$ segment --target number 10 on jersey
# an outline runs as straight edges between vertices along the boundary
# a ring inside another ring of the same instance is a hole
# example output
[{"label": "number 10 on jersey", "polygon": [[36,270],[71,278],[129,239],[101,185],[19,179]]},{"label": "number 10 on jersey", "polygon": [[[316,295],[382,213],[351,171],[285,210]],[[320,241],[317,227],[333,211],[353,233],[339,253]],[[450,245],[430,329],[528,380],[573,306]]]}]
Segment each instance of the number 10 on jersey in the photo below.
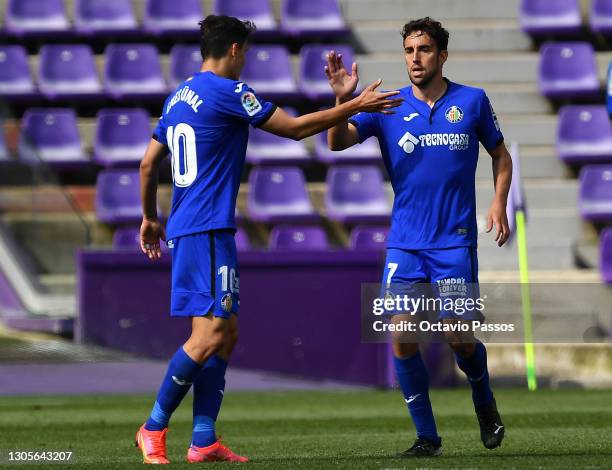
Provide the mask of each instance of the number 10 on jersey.
[{"label": "number 10 on jersey", "polygon": [[172,161],[172,173],[174,184],[178,187],[189,187],[195,180],[198,172],[197,163],[196,139],[194,129],[186,123],[181,123],[175,126],[168,126],[166,136],[169,149],[170,149]]}]

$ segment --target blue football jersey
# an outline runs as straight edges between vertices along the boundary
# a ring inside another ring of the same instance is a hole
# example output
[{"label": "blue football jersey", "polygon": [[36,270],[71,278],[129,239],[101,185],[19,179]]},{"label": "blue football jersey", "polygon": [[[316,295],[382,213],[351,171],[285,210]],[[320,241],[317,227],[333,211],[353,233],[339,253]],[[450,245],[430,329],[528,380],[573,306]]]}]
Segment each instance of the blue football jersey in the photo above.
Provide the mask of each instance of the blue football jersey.
[{"label": "blue football jersey", "polygon": [[258,98],[252,89],[242,82],[220,77],[211,72],[199,72],[179,86],[165,101],[163,113],[152,136],[170,149],[172,160],[172,175],[174,183],[171,214],[167,226],[167,239],[210,230],[235,228],[235,205],[245,158],[249,129],[249,125],[260,126],[274,113],[275,106]]},{"label": "blue football jersey", "polygon": [[475,177],[480,142],[488,149],[493,149],[504,141],[496,116],[484,90],[448,82],[447,92],[430,108],[428,104],[415,97],[411,86],[401,89],[399,97],[404,98],[404,102],[389,115],[378,113],[359,113],[348,121],[357,127],[360,142],[372,136],[378,138],[384,162],[390,177],[395,196],[392,214],[392,223],[387,246],[409,250],[432,249],[477,245]]}]

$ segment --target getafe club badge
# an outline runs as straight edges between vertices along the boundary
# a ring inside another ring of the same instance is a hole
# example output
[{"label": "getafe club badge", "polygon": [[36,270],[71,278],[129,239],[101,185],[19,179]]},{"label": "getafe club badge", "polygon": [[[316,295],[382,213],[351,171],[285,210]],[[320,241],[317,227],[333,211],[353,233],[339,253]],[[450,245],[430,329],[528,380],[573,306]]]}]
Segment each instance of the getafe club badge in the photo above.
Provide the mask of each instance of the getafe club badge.
[{"label": "getafe club badge", "polygon": [[460,107],[454,106],[452,106],[446,110],[445,115],[446,119],[451,123],[457,123],[463,120],[464,114]]},{"label": "getafe club badge", "polygon": [[233,303],[232,298],[232,296],[229,292],[222,297],[221,301],[221,305],[224,311],[229,313],[231,311]]},{"label": "getafe club badge", "polygon": [[262,109],[261,105],[254,94],[250,92],[245,92],[241,97],[241,102],[243,107],[249,116],[253,116]]}]

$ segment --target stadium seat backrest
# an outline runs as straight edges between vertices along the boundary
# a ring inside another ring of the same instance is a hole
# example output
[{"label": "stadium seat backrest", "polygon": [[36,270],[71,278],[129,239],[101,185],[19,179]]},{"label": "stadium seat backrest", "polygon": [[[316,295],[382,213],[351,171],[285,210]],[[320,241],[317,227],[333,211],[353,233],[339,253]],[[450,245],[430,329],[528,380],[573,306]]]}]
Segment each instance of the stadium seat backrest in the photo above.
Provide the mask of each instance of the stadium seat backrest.
[{"label": "stadium seat backrest", "polygon": [[566,42],[550,43],[550,42],[543,45],[541,49],[540,76],[545,79],[555,80],[558,79],[566,80],[575,79],[575,80],[597,75],[597,66],[595,60],[595,55],[593,47],[589,43],[583,42]]},{"label": "stadium seat backrest", "polygon": [[78,30],[121,30],[136,28],[136,21],[131,0],[76,0],[75,5],[75,25]]},{"label": "stadium seat backrest", "polygon": [[281,7],[281,25],[284,29],[293,30],[296,32],[312,30],[326,30],[343,29],[345,25],[338,0],[283,0]]},{"label": "stadium seat backrest", "polygon": [[317,226],[288,226],[282,225],[273,228],[270,235],[269,248],[277,250],[322,250],[329,249],[329,243],[324,228]]},{"label": "stadium seat backrest", "polygon": [[363,249],[382,249],[385,247],[388,234],[389,228],[385,226],[357,226],[352,231],[350,236],[349,247],[356,250]]},{"label": "stadium seat backrest", "polygon": [[383,186],[383,179],[380,170],[375,166],[349,166],[345,167],[331,167],[328,172],[327,177],[328,192],[330,199],[337,202],[366,203],[374,201],[385,201],[385,196]]},{"label": "stadium seat backrest", "polygon": [[107,46],[105,54],[105,68],[106,82],[107,86],[120,85],[127,84],[137,90],[142,90],[152,87],[156,89],[163,85],[163,76],[158,52],[154,45],[150,44],[111,44]]},{"label": "stadium seat backrest", "polygon": [[322,72],[327,63],[326,55],[332,50],[342,54],[343,62],[348,69],[353,61],[353,51],[351,47],[347,45],[337,44],[332,45],[312,44],[307,44],[302,47],[300,51],[300,77],[304,80],[309,80],[327,83],[327,79]]},{"label": "stadium seat backrest", "polygon": [[251,249],[251,244],[247,234],[245,230],[241,228],[238,228],[234,236],[235,240],[236,246],[237,251],[245,251]]},{"label": "stadium seat backrest", "polygon": [[146,110],[138,108],[114,109],[101,109],[97,114],[94,148],[96,159],[102,164],[111,164],[115,161],[141,161],[151,137],[150,119]]},{"label": "stadium seat backrest", "polygon": [[305,180],[303,172],[299,168],[291,167],[273,167],[271,168],[256,168],[252,170],[249,176],[250,191],[249,192],[249,198],[257,204],[299,203],[305,201],[309,201]]},{"label": "stadium seat backrest", "polygon": [[173,88],[175,88],[182,82],[200,70],[203,62],[199,45],[188,45],[178,44],[173,46],[170,52],[170,83]]},{"label": "stadium seat backrest", "polygon": [[34,88],[25,48],[20,45],[2,45],[0,48],[0,94],[24,93],[33,91]]},{"label": "stadium seat backrest", "polygon": [[198,23],[203,17],[203,12],[200,0],[146,0],[143,22],[144,28],[151,31],[160,30],[198,30]]},{"label": "stadium seat backrest", "polygon": [[129,170],[106,169],[101,171],[98,175],[96,186],[96,212],[98,217],[102,222],[118,224],[123,223],[136,223],[140,221],[142,212],[140,200],[140,184],[139,173],[137,169]]},{"label": "stadium seat backrest", "polygon": [[296,89],[296,84],[292,72],[289,53],[285,46],[279,45],[260,45],[258,46],[252,45],[248,51],[246,57],[245,65],[241,75],[241,80],[243,80],[257,92],[274,91],[291,91]]},{"label": "stadium seat backrest", "polygon": [[595,221],[612,221],[612,165],[587,165],[582,168],[580,172],[580,189],[579,204],[581,213],[584,218]]},{"label": "stadium seat backrest", "polygon": [[558,134],[559,140],[566,141],[582,141],[586,142],[612,138],[612,128],[605,107],[600,105],[566,105],[561,108],[559,114]]},{"label": "stadium seat backrest", "polygon": [[612,227],[608,227],[601,232],[600,237],[600,268],[604,282],[608,283],[612,283]]},{"label": "stadium seat backrest", "polygon": [[40,54],[39,86],[43,92],[48,91],[76,92],[83,91],[99,91],[100,85],[94,60],[93,52],[87,44],[72,44],[70,45],[45,45],[41,47]]},{"label": "stadium seat backrest", "polygon": [[6,11],[5,23],[8,31],[18,33],[23,32],[23,33],[39,31],[60,31],[68,28],[68,22],[63,0],[9,0]]},{"label": "stadium seat backrest", "polygon": [[270,0],[213,0],[212,10],[214,14],[220,15],[233,16],[245,20],[249,20],[255,23],[258,30],[269,30],[277,28],[270,2]]},{"label": "stadium seat backrest", "polygon": [[77,125],[77,118],[74,110],[69,108],[34,108],[26,111],[22,120],[22,138],[36,147],[63,147],[71,145],[81,145],[80,137]]}]

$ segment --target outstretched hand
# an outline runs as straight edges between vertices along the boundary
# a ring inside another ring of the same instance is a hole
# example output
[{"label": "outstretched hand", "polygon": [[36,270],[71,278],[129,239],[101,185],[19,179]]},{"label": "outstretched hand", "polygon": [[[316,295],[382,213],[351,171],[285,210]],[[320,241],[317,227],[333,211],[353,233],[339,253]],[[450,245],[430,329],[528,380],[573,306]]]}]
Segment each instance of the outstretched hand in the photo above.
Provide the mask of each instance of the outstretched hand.
[{"label": "outstretched hand", "polygon": [[388,92],[377,92],[376,89],[382,84],[382,79],[379,79],[364,89],[357,99],[359,102],[359,110],[362,112],[380,112],[386,114],[391,114],[395,113],[390,110],[402,104],[404,98],[390,98],[399,94],[400,92],[396,90]]},{"label": "outstretched hand", "polygon": [[356,61],[352,63],[351,71],[350,75],[347,71],[342,60],[342,55],[332,50],[327,55],[327,64],[325,67],[325,73],[328,79],[330,85],[336,97],[343,100],[347,100],[351,98],[357,86],[359,80]]},{"label": "outstretched hand", "polygon": [[160,240],[165,241],[166,237],[164,228],[161,223],[157,218],[143,218],[140,230],[140,242],[141,250],[152,260],[159,259],[161,256]]}]

